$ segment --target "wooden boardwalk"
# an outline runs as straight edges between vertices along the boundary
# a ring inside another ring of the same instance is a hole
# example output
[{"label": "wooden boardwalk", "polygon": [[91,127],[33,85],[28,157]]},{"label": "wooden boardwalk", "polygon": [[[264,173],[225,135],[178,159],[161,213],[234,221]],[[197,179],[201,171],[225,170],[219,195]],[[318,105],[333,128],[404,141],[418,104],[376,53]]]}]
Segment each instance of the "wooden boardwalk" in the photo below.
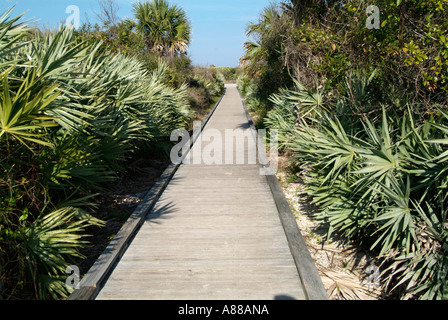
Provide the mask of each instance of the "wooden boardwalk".
[{"label": "wooden boardwalk", "polygon": [[[290,240],[287,236],[267,177],[260,174],[260,164],[248,162],[250,153],[256,152],[253,133],[236,87],[230,84],[224,97],[205,127],[204,132],[220,132],[224,138],[226,129],[243,129],[237,133],[246,137],[246,148],[232,151],[234,158],[242,153],[246,155],[244,164],[230,164],[225,162],[225,156],[223,151],[222,163],[209,165],[197,160],[201,150],[211,151],[209,143],[196,142],[193,149],[193,163],[180,165],[155,205],[146,217],[141,227],[96,294],[96,300],[130,299],[135,300],[236,300],[306,299],[310,296],[298,269],[297,258],[293,257]],[[318,278],[316,284],[321,285]]]}]

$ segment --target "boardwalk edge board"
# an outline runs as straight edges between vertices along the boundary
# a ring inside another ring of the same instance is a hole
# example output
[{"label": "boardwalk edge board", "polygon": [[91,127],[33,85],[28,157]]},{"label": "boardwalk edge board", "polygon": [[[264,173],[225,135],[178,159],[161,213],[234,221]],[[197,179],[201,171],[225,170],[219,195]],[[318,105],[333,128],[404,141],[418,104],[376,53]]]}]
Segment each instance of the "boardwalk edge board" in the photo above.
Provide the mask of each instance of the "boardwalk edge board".
[{"label": "boardwalk edge board", "polygon": [[[294,215],[292,211],[276,176],[274,175],[267,175],[266,178],[278,210],[281,222],[283,226],[288,242],[289,247],[301,279],[303,288],[306,295],[309,300],[328,300],[328,296],[316,266],[312,258],[305,241],[295,219]],[[247,117],[252,130],[256,133],[256,128],[245,103],[245,101],[238,90]]]},{"label": "boardwalk edge board", "polygon": [[[73,291],[67,300],[94,300],[105,280],[121,257],[122,257],[130,243],[144,222],[147,216],[158,200],[181,164],[175,165],[171,163],[148,193],[111,242],[80,282],[79,287]],[[225,90],[222,95],[208,115],[202,122],[201,131],[203,130],[221,102],[225,94]],[[193,140],[190,146],[192,147],[196,140]]]}]

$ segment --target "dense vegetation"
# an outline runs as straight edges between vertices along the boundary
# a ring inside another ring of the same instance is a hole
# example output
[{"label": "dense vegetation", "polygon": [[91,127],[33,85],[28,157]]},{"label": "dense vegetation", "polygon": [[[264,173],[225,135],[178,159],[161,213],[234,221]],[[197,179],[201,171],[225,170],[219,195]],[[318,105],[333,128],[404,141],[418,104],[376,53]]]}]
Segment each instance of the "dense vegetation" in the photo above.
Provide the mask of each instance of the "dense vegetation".
[{"label": "dense vegetation", "polygon": [[[189,42],[189,23],[184,12],[174,5],[167,11],[174,16],[175,20],[157,15],[159,7],[169,5],[164,1],[135,4],[136,21],[120,20],[114,16],[114,3],[108,0],[102,4],[106,14],[102,25],[85,25],[77,31],[63,27],[56,31],[41,31],[22,22],[21,16],[11,17],[11,9],[0,17],[0,294],[5,299],[61,298],[68,295],[66,267],[76,258],[80,258],[80,249],[88,243],[86,229],[101,228],[105,223],[88,213],[97,194],[103,191],[107,183],[115,181],[125,170],[126,164],[138,155],[153,154],[166,149],[172,130],[190,127],[196,111],[200,113],[210,107],[210,103],[223,92],[223,76],[213,69],[193,67],[189,58],[185,55]],[[158,38],[149,32],[152,18],[176,21],[175,33]],[[181,16],[186,19],[179,26]]]},{"label": "dense vegetation", "polygon": [[257,126],[278,129],[281,148],[290,154],[295,167],[305,182],[308,195],[319,208],[316,218],[329,226],[328,239],[333,232],[367,247],[376,255],[381,266],[381,283],[387,297],[409,299],[448,299],[448,202],[447,195],[448,171],[448,39],[447,0],[376,1],[381,17],[379,30],[366,28],[366,11],[368,4],[358,0],[321,2],[293,0],[266,8],[257,22],[249,24],[247,31],[250,40],[246,44],[246,53],[242,60],[245,72],[238,82],[250,108],[259,118]]},{"label": "dense vegetation", "polygon": [[54,31],[41,31],[22,22],[21,16],[11,17],[11,10],[0,16],[0,294],[7,299],[33,298],[58,299],[67,295],[65,268],[81,256],[80,250],[88,241],[86,230],[100,230],[105,223],[89,214],[94,198],[123,173],[129,161],[142,154],[160,154],[170,146],[168,137],[173,129],[190,128],[192,120],[204,113],[222,92],[224,80],[236,80],[249,108],[257,115],[259,127],[278,129],[280,147],[290,155],[295,170],[304,180],[309,196],[319,209],[316,218],[329,226],[329,239],[334,232],[369,248],[377,257],[382,270],[381,279],[386,296],[417,299],[448,299],[448,223],[447,219],[448,149],[448,39],[447,0],[377,0],[381,18],[379,30],[366,27],[367,4],[360,0],[336,1],[289,1],[267,7],[257,21],[248,24],[246,52],[241,61],[243,72],[233,68],[209,68],[193,66],[186,52],[191,40],[191,26],[185,11],[162,0],[134,3],[135,19],[119,19],[113,0],[101,0],[101,24],[84,24],[78,31],[64,28]]}]

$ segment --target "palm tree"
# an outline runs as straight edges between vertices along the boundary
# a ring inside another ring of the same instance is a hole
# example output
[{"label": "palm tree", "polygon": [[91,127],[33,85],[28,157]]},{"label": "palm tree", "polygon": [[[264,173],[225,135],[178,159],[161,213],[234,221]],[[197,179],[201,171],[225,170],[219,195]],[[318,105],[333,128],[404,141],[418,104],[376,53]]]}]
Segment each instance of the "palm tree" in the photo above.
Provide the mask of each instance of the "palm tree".
[{"label": "palm tree", "polygon": [[258,23],[250,22],[246,29],[246,37],[255,39],[252,41],[248,41],[244,43],[245,54],[240,60],[240,65],[246,68],[246,72],[250,75],[254,75],[258,72],[263,60],[267,52],[263,47],[263,40],[270,35],[273,30],[271,28],[273,22],[281,16],[281,13],[275,5],[272,5],[265,8],[260,17]]},{"label": "palm tree", "polygon": [[133,4],[133,10],[136,16],[137,22],[137,28],[144,38],[149,49],[159,52],[163,55],[175,56],[177,54],[185,54],[191,41],[191,24],[185,11],[180,7],[176,5],[170,5],[166,0],[154,0],[151,2],[137,2]]}]

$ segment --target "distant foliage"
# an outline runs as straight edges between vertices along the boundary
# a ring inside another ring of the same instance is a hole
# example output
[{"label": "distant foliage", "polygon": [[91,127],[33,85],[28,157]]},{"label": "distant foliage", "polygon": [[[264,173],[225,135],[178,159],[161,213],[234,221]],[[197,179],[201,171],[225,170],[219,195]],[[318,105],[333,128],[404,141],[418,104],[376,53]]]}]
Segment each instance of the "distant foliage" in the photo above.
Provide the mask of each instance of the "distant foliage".
[{"label": "distant foliage", "polygon": [[[143,65],[148,72],[152,72],[158,69],[160,63],[165,65],[165,72],[162,81],[167,85],[176,89],[186,86],[191,107],[203,109],[209,106],[211,102],[223,92],[224,84],[221,71],[213,68],[205,68],[193,66],[187,51],[191,41],[191,23],[185,11],[180,7],[163,0],[147,1],[137,1],[133,5],[135,15],[134,19],[119,19],[114,11],[115,6],[113,0],[109,0],[102,4],[103,13],[100,17],[103,25],[84,24],[75,34],[78,41],[94,44],[101,40],[104,44],[99,50],[112,52],[134,57]],[[210,69],[205,72],[201,69]]]},{"label": "distant foliage", "polygon": [[242,70],[241,68],[229,67],[221,67],[209,66],[212,68],[216,69],[218,73],[219,72],[220,72],[226,81],[236,81],[242,74]]},{"label": "distant foliage", "polygon": [[268,97],[282,87],[292,89],[291,76],[307,87],[314,86],[318,83],[330,91],[341,92],[345,74],[358,67],[370,73],[377,69],[375,80],[375,92],[378,100],[389,103],[404,97],[422,103],[421,114],[432,109],[431,102],[445,103],[447,92],[448,56],[446,42],[448,38],[448,21],[446,17],[448,2],[444,0],[407,1],[384,0],[375,2],[380,11],[380,29],[367,29],[366,24],[367,17],[366,10],[369,4],[358,0],[321,2],[317,1],[298,1],[292,0],[277,6],[268,6],[260,16],[259,21],[249,24],[247,31],[249,41],[245,44],[246,51],[241,61],[247,77],[257,85],[258,95],[266,109],[272,108]]}]

